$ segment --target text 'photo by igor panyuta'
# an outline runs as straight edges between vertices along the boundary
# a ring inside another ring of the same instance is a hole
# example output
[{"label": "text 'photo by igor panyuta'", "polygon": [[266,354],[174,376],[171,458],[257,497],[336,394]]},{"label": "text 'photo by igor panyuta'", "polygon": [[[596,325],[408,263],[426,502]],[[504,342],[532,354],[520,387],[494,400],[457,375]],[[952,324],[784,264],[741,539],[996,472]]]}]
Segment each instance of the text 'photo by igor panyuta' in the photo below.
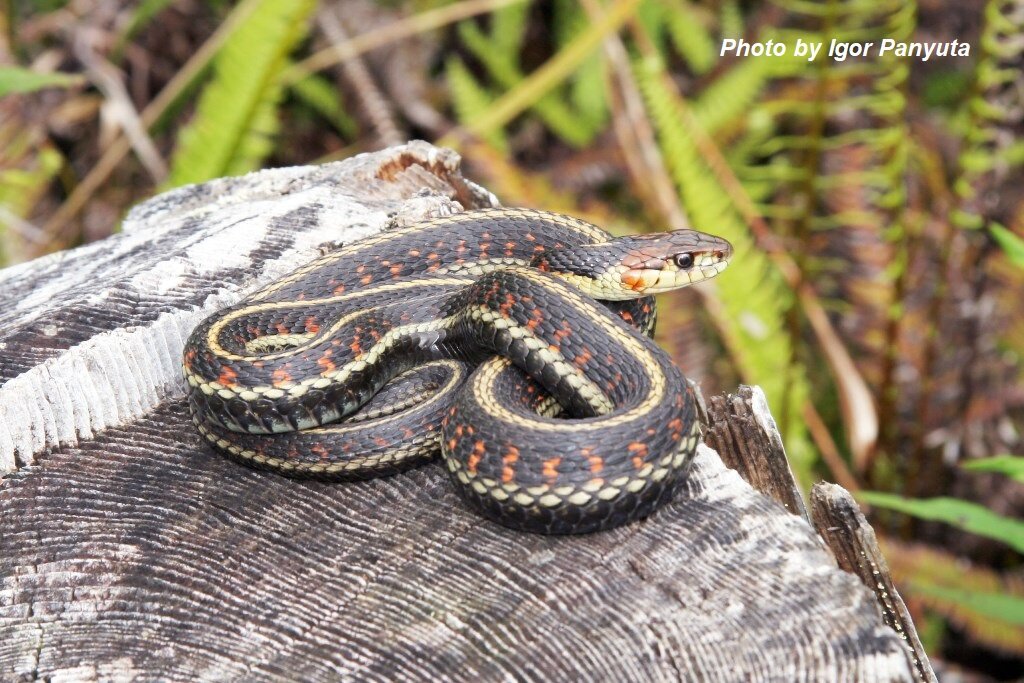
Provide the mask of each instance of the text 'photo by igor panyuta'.
[{"label": "text 'photo by igor panyuta'", "polygon": [[1024,680],[1024,70],[1024,0],[827,0],[9,0],[0,18],[0,681],[832,681],[995,682]]}]

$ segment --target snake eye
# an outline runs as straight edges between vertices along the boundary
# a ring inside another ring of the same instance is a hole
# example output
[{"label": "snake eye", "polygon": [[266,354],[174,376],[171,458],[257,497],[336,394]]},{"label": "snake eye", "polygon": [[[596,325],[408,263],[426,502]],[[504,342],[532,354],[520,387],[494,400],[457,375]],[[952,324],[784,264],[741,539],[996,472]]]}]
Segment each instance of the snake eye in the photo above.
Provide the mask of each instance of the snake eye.
[{"label": "snake eye", "polygon": [[694,264],[694,258],[692,254],[693,253],[686,252],[674,255],[674,261],[677,267],[683,270],[689,270]]}]

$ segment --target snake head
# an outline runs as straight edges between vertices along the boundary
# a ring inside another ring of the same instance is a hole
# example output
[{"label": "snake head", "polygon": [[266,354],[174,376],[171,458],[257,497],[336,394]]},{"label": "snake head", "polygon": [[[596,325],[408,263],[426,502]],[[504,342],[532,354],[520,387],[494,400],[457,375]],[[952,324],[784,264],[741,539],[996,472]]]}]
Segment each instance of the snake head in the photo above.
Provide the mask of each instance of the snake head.
[{"label": "snake head", "polygon": [[642,295],[655,294],[687,286],[716,276],[726,268],[733,253],[732,244],[721,238],[692,230],[679,230],[670,232],[622,238],[611,243],[621,242],[623,253],[616,266],[622,286]]},{"label": "snake head", "polygon": [[733,253],[732,245],[722,238],[692,230],[677,231],[620,237],[603,243],[566,247],[545,252],[534,260],[534,266],[566,279],[594,298],[605,300],[620,300],[637,298],[681,288],[716,276],[726,268]]}]

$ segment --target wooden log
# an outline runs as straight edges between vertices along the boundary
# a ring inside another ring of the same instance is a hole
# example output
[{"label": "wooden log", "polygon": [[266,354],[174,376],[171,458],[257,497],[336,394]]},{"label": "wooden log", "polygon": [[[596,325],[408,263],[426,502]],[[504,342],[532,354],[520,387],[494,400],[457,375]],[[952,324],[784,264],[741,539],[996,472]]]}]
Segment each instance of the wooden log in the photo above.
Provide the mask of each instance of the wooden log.
[{"label": "wooden log", "polygon": [[786,458],[784,447],[774,419],[770,413],[764,393],[757,387],[741,386],[736,394],[710,397],[707,408],[705,442],[717,451],[727,467],[735,470],[756,489],[776,500],[792,513],[810,520],[798,485]]},{"label": "wooden log", "polygon": [[813,487],[811,493],[812,518],[815,527],[831,549],[841,568],[857,576],[874,593],[879,614],[886,623],[904,638],[913,653],[916,679],[926,683],[933,683],[937,680],[917,633],[908,610],[896,588],[874,532],[850,493],[838,485],[821,482]]},{"label": "wooden log", "polygon": [[873,594],[880,617],[904,639],[913,654],[915,681],[933,683],[936,678],[904,602],[897,591],[873,531],[850,493],[840,486],[823,482],[814,485],[811,492],[811,513],[807,511],[795,477],[787,461],[783,444],[763,393],[758,387],[741,386],[735,394],[711,397],[705,410],[705,442],[717,451],[725,464],[736,471],[754,488],[777,501],[792,513],[812,522],[842,569],[858,577]]},{"label": "wooden log", "polygon": [[189,424],[178,363],[185,335],[201,318],[311,258],[322,244],[357,239],[393,222],[496,203],[491,194],[461,178],[457,155],[422,142],[319,167],[282,169],[177,190],[144,203],[128,216],[123,232],[103,242],[0,271],[0,503],[0,680],[707,680],[908,681],[914,678],[913,654],[875,610],[872,594],[853,576],[838,569],[813,529],[725,467],[716,453],[702,445],[684,491],[650,519],[615,530],[578,537],[546,537],[513,532],[480,518],[460,502],[437,464],[385,479],[343,484],[297,481],[244,468],[208,450]]}]

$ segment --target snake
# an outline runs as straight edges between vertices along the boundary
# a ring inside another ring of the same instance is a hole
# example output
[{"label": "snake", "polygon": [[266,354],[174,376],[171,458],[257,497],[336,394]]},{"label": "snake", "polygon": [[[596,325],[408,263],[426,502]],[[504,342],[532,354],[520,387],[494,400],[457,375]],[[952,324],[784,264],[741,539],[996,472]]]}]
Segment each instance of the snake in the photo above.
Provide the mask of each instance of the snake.
[{"label": "snake", "polygon": [[725,269],[733,253],[729,241],[690,229],[616,237],[587,221],[536,209],[493,208],[461,212],[391,229],[336,247],[201,322],[187,338],[182,363],[192,419],[201,436],[215,449],[244,464],[298,478],[357,481],[393,474],[440,456],[446,473],[463,499],[485,517],[517,530],[549,534],[583,533],[613,528],[645,517],[669,500],[684,479],[701,437],[694,393],[680,369],[652,339],[656,313],[654,295],[714,277]]}]

